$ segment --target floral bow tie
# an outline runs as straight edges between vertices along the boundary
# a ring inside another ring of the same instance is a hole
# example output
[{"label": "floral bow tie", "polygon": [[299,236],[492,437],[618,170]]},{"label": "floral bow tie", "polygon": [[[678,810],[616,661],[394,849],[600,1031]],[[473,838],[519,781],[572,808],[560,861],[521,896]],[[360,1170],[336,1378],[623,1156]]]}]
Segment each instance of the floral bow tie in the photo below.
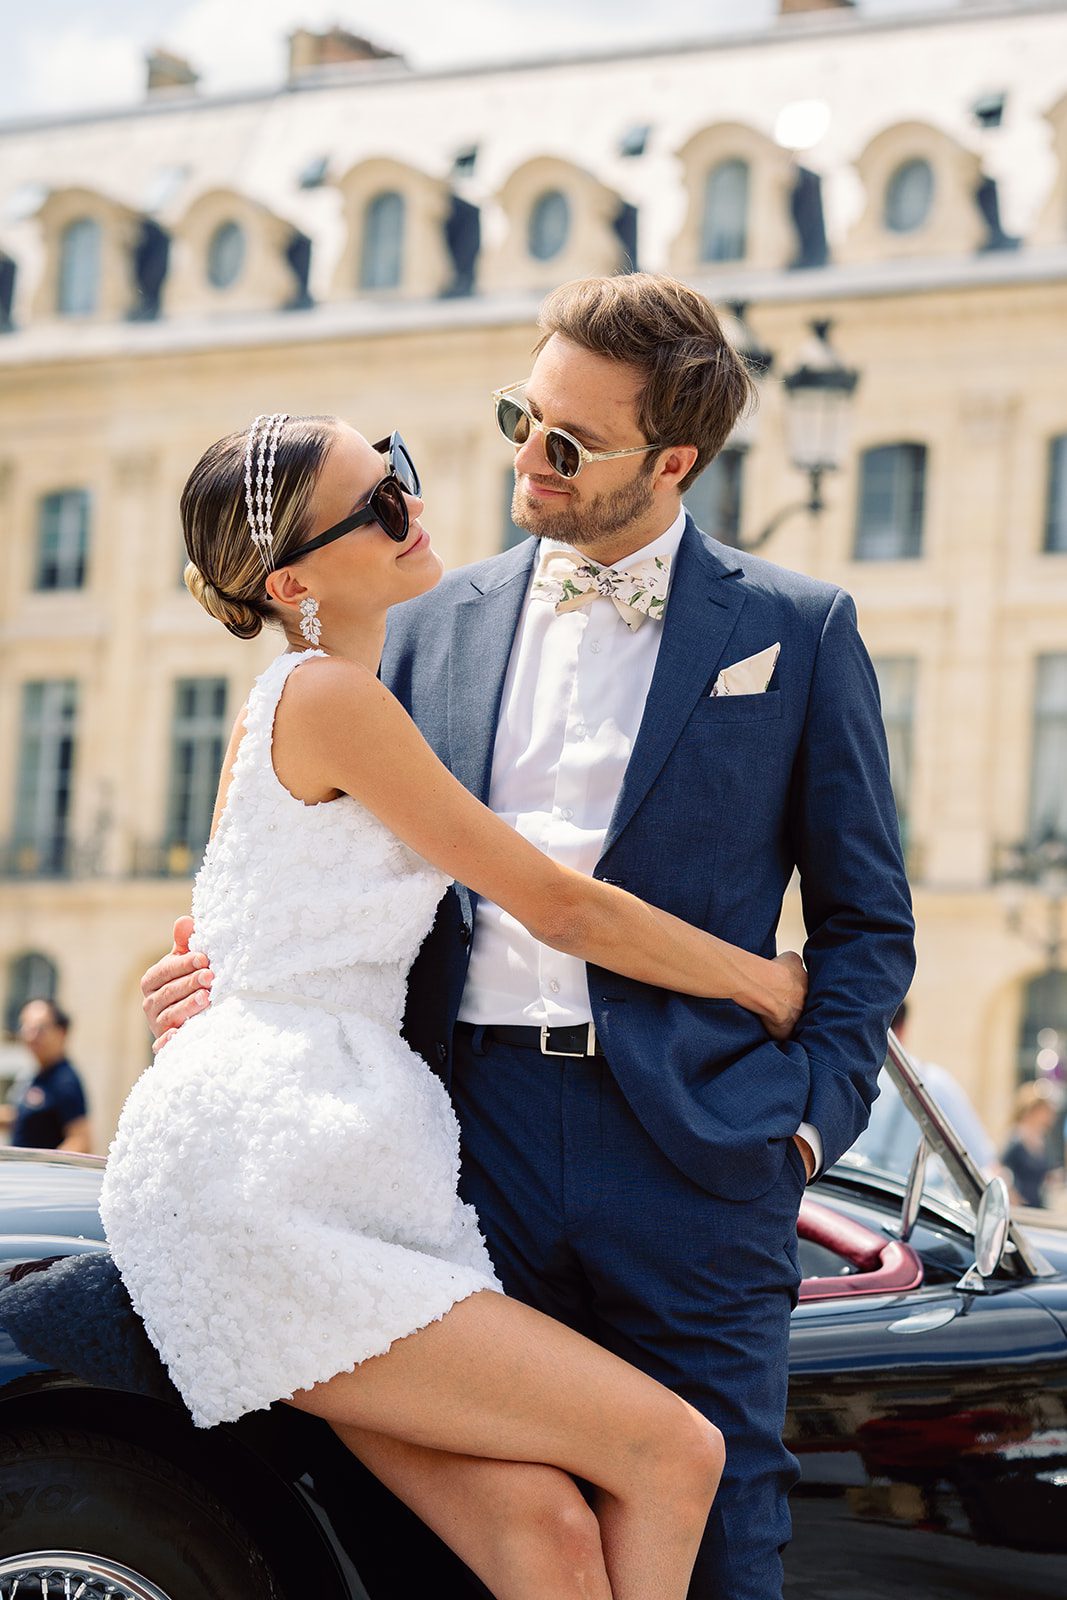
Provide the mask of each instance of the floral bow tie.
[{"label": "floral bow tie", "polygon": [[531,590],[533,596],[554,606],[557,614],[581,608],[597,598],[610,599],[628,628],[634,632],[647,618],[662,619],[665,608],[671,563],[670,558],[651,557],[627,569],[603,567],[568,550],[548,548],[543,553]]}]

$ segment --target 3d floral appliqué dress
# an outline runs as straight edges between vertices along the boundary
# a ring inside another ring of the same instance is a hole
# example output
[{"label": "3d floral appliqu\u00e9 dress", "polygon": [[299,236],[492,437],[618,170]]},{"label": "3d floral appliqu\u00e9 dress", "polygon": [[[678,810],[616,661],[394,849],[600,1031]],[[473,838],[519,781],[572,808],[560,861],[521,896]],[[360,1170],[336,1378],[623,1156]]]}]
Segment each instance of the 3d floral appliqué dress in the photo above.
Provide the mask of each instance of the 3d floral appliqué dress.
[{"label": "3d floral appliqu\u00e9 dress", "polygon": [[224,811],[193,888],[196,947],[207,952],[215,975],[211,1006],[185,1024],[133,1087],[109,1154],[100,1207],[108,1244],[131,1299],[197,1426],[233,1420],[386,1351],[393,1341],[435,1321],[471,1292],[500,1289],[473,1211],[458,1198],[459,1129],[444,1085],[400,1037],[407,977],[448,881],[350,796],[311,806],[290,795],[275,775],[270,752],[275,711],[290,672],[322,651],[280,655],[254,685]]}]

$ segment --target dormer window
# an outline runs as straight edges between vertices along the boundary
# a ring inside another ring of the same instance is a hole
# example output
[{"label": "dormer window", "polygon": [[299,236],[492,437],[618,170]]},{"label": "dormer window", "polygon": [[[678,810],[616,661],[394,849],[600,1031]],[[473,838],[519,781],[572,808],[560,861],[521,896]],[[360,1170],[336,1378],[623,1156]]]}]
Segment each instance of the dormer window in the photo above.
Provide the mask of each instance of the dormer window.
[{"label": "dormer window", "polygon": [[207,251],[207,277],[212,286],[218,289],[227,289],[237,281],[244,267],[247,251],[245,232],[238,223],[232,220],[226,220],[217,226],[210,238]]},{"label": "dormer window", "polygon": [[102,233],[99,223],[94,218],[80,217],[67,224],[60,234],[56,308],[61,315],[87,315],[96,312],[99,303],[101,272]]},{"label": "dormer window", "polygon": [[372,198],[366,207],[362,245],[359,284],[363,289],[386,289],[399,287],[402,279],[405,220],[405,199],[398,191],[387,191]]},{"label": "dormer window", "polygon": [[886,186],[884,220],[887,228],[896,233],[909,233],[923,226],[929,216],[934,196],[934,174],[930,163],[923,159],[911,159],[903,162],[894,170]]},{"label": "dormer window", "polygon": [[531,208],[528,225],[528,246],[530,254],[539,261],[551,260],[565,248],[570,231],[570,207],[567,197],[561,190],[554,189],[545,192],[538,197]]},{"label": "dormer window", "polygon": [[701,243],[701,260],[708,262],[743,260],[747,253],[747,233],[749,202],[749,166],[744,160],[730,159],[718,164],[709,172],[706,181]]}]

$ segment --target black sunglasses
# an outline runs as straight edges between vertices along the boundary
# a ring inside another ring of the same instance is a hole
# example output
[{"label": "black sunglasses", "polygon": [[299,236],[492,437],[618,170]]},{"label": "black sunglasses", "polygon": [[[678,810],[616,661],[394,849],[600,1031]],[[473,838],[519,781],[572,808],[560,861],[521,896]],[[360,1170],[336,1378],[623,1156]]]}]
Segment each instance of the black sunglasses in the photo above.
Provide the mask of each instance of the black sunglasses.
[{"label": "black sunglasses", "polygon": [[386,474],[374,487],[361,508],[340,522],[288,553],[282,565],[324,546],[356,528],[376,522],[389,538],[399,543],[408,537],[410,522],[405,494],[416,497],[422,493],[417,469],[399,433],[394,431],[388,438],[379,441],[372,447],[383,456],[387,470]]}]

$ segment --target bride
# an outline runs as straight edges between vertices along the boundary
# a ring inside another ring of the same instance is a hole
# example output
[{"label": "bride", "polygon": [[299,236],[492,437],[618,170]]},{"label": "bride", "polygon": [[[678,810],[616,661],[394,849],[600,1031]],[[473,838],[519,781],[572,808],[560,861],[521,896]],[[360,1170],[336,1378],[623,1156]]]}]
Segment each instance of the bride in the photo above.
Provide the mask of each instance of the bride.
[{"label": "bride", "polygon": [[450,880],[459,880],[521,920],[541,942],[643,982],[746,1006],[784,1039],[803,1007],[807,975],[794,952],[769,961],[727,944],[613,887],[555,864],[472,797],[438,760],[377,674],[388,608],[433,587],[443,567],[422,524],[418,477],[398,435],[374,447],[337,418],[273,416],[210,447],[195,468],[181,497],[189,590],[235,635],[251,639],[267,621],[281,627],[288,648],[258,677],[229,741],[211,840],[192,895],[197,941],[215,973],[211,1000],[172,1039],[129,1094],[109,1157],[100,1208],[114,1262],[196,1425],[209,1426],[281,1400],[319,1417],[476,1571],[499,1600],[682,1600],[723,1464],[722,1435],[680,1398],[596,1344],[502,1293],[471,1208],[458,1199],[458,1127],[443,1084],[399,1036],[407,974]]}]

